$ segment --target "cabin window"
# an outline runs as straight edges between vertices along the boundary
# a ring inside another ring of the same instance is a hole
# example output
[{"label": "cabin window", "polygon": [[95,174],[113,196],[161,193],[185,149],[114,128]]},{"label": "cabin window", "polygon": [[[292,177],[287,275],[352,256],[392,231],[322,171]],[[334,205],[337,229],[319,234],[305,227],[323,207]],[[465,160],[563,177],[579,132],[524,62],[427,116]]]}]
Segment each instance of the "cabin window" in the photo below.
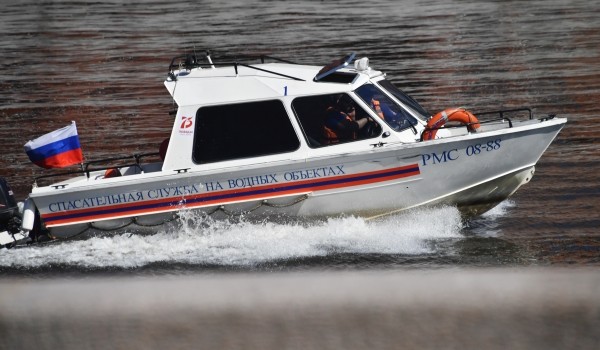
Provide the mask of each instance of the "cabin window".
[{"label": "cabin window", "polygon": [[377,137],[381,134],[381,126],[371,118],[367,112],[346,93],[335,94],[301,97],[294,99],[292,106],[295,114],[301,126],[306,139],[309,146],[313,148],[339,144]]},{"label": "cabin window", "polygon": [[395,131],[401,131],[418,124],[417,119],[410,114],[410,113],[395,102],[373,84],[366,84],[356,89],[356,92],[367,105],[369,105],[373,111]]},{"label": "cabin window", "polygon": [[431,114],[422,107],[418,102],[391,83],[390,81],[386,80],[380,80],[377,84],[387,91],[397,99],[420,115],[424,119],[430,118]]},{"label": "cabin window", "polygon": [[196,117],[195,135],[193,150],[193,159],[195,163],[199,164],[270,155],[294,151],[299,148],[300,143],[284,107],[281,101],[277,100],[203,107],[198,110]]},{"label": "cabin window", "polygon": [[348,84],[352,83],[356,78],[359,75],[355,73],[335,72],[333,73],[328,75],[318,80],[317,82],[343,83]]}]

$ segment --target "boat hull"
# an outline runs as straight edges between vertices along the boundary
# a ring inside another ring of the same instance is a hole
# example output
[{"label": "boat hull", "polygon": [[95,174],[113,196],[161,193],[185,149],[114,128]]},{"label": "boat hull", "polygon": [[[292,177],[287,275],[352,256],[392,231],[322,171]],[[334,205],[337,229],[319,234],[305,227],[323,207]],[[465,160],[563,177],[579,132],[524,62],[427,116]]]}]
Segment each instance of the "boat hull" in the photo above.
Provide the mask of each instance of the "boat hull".
[{"label": "boat hull", "polygon": [[532,177],[535,164],[565,124],[565,119],[556,118],[520,126],[430,141],[404,144],[387,144],[361,151],[268,165],[264,164],[218,172],[192,171],[174,174],[157,173],[126,176],[116,180],[77,182],[63,188],[40,188],[30,196],[36,204],[43,222],[55,237],[70,237],[91,228],[107,232],[134,224],[143,230],[158,227],[163,223],[173,221],[181,211],[195,210],[218,219],[241,216],[249,219],[271,217],[319,217],[337,215],[352,215],[375,217],[423,205],[456,205],[468,213],[477,214],[489,209],[512,194]]}]

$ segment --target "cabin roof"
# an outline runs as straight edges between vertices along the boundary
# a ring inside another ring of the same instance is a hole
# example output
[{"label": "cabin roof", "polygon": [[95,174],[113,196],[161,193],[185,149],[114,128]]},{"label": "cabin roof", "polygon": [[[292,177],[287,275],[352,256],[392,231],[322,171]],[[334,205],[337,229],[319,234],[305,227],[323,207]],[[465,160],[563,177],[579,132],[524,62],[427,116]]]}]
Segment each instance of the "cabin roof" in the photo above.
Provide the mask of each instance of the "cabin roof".
[{"label": "cabin roof", "polygon": [[280,63],[266,63],[251,65],[229,66],[213,68],[209,67],[174,71],[172,76],[166,79],[164,83],[176,102],[179,106],[198,105],[207,105],[255,100],[279,98],[283,96],[295,96],[350,91],[363,84],[370,78],[382,74],[378,71],[370,70],[358,72],[353,68],[344,68],[337,71],[341,74],[355,74],[356,78],[350,83],[342,82],[314,81],[314,78],[322,67],[315,66]]}]

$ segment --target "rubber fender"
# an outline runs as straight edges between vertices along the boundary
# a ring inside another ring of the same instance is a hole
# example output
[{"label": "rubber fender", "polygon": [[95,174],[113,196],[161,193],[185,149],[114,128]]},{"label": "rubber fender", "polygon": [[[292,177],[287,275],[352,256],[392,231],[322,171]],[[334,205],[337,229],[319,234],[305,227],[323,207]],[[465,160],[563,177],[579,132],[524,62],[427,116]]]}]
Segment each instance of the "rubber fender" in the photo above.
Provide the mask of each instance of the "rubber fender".
[{"label": "rubber fender", "polygon": [[25,231],[30,231],[34,228],[35,218],[36,207],[32,199],[28,198],[27,198],[23,206],[23,213],[21,229]]}]

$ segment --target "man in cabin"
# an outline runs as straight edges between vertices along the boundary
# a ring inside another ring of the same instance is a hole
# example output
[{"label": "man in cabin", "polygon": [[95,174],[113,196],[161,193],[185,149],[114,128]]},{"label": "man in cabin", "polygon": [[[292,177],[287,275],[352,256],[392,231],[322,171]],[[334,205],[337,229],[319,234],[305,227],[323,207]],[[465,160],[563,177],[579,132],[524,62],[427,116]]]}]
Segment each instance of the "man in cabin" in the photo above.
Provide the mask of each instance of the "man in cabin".
[{"label": "man in cabin", "polygon": [[356,140],[359,132],[368,122],[368,117],[356,120],[356,107],[354,101],[349,97],[341,93],[336,99],[333,105],[328,108],[326,112],[326,116],[324,128],[325,139],[327,144],[333,144],[346,142]]}]

